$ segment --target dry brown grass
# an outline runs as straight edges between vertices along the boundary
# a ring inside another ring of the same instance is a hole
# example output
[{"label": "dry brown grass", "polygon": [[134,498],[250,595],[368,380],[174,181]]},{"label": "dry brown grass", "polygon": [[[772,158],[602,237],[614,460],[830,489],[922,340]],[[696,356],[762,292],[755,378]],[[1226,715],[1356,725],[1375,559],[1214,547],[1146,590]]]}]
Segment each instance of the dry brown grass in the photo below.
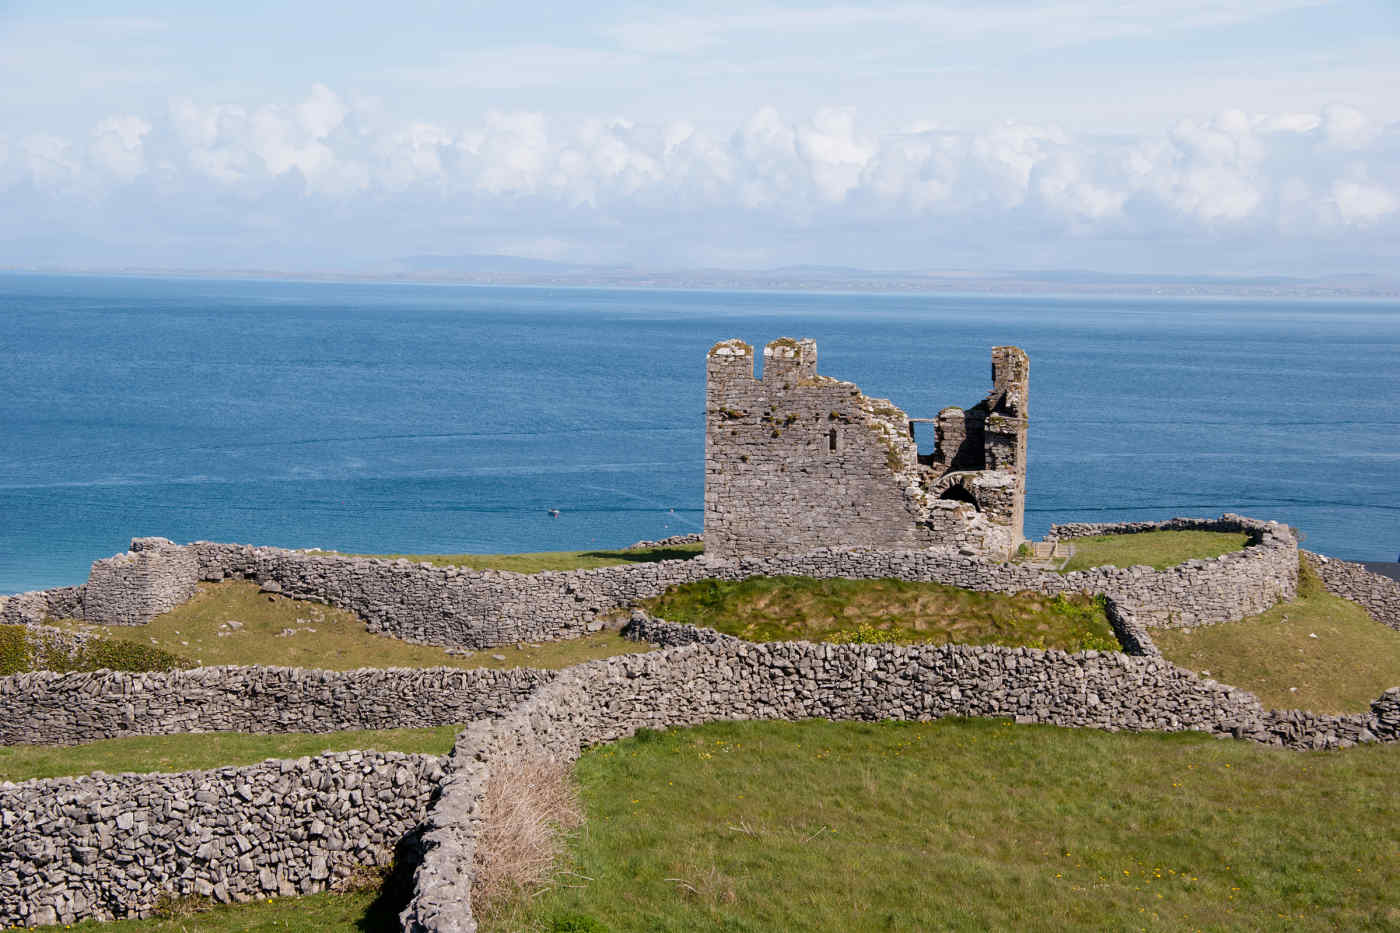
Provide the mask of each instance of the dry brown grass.
[{"label": "dry brown grass", "polygon": [[472,897],[474,912],[485,917],[504,904],[520,902],[549,887],[567,834],[582,823],[582,809],[569,765],[550,758],[516,749],[505,752],[490,769],[483,802],[483,830],[477,841]]}]

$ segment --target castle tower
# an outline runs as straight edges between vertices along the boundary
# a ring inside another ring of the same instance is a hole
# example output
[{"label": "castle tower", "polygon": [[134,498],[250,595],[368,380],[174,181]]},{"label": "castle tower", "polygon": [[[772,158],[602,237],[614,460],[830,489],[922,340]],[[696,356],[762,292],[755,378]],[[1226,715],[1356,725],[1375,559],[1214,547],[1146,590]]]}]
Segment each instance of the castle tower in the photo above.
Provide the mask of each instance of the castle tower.
[{"label": "castle tower", "polygon": [[707,355],[705,551],[715,557],[788,553],[830,546],[864,546],[894,548],[958,547],[1006,557],[1021,543],[1025,484],[1027,356],[1015,346],[993,350],[993,389],[984,400],[966,411],[951,407],[938,414],[938,446],[931,457],[919,457],[908,416],[888,401],[865,397],[855,385],[818,374],[816,343],[809,339],[778,338],[764,347],[762,378],[754,378],[754,347],[738,339],[715,343]]}]

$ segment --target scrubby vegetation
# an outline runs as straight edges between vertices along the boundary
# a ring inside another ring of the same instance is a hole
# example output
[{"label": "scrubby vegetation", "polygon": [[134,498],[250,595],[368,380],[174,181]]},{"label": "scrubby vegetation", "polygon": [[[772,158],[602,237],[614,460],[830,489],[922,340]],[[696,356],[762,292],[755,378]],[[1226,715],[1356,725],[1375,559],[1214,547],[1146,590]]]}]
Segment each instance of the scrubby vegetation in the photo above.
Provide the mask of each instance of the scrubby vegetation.
[{"label": "scrubby vegetation", "polygon": [[126,640],[97,637],[70,651],[51,641],[36,637],[24,625],[0,625],[0,676],[37,670],[68,672],[104,669],[126,671],[159,671],[195,666],[191,660],[149,644],[141,644]]},{"label": "scrubby vegetation", "polygon": [[1067,572],[1101,566],[1127,567],[1145,564],[1159,571],[1193,559],[1207,559],[1242,549],[1248,544],[1249,537],[1241,532],[1215,532],[1191,530],[1179,530],[1096,536],[1070,539],[1075,553],[1060,570]]},{"label": "scrubby vegetation", "polygon": [[1154,630],[1151,636],[1167,659],[1257,694],[1266,707],[1301,708],[1327,713],[1364,712],[1382,691],[1400,684],[1400,633],[1376,623],[1361,606],[1330,594],[1306,562],[1300,562],[1299,597],[1246,620],[1183,630]]},{"label": "scrubby vegetation", "polygon": [[528,573],[547,571],[564,571],[670,560],[690,559],[703,553],[703,544],[648,548],[608,550],[568,551],[504,554],[407,555],[403,554],[361,555],[389,559],[402,558],[417,562],[425,562],[440,566],[458,566],[481,570],[500,570]]},{"label": "scrubby vegetation", "polygon": [[193,599],[141,626],[98,626],[62,621],[53,623],[70,629],[99,631],[112,643],[182,654],[200,665],[276,665],[349,671],[360,667],[529,667],[558,668],[592,659],[648,649],[646,645],[626,640],[612,632],[601,632],[576,639],[495,647],[464,655],[448,654],[444,648],[416,644],[368,632],[362,620],[351,612],[315,603],[262,593],[254,583],[229,581],[221,583],[201,583]]},{"label": "scrubby vegetation", "polygon": [[296,733],[265,735],[238,733],[213,733],[123,737],[67,747],[21,745],[0,747],[0,780],[19,781],[45,777],[87,774],[98,770],[113,774],[127,772],[171,772],[253,764],[271,758],[296,758],[328,751],[369,749],[442,755],[449,752],[460,724],[439,727],[344,731],[318,734]]},{"label": "scrubby vegetation", "polygon": [[753,641],[812,640],[843,642],[883,641],[1011,645],[1069,650],[1121,650],[1104,611],[1103,600],[1080,595],[1052,596],[1024,593],[1013,596],[975,592],[936,583],[891,580],[862,580],[771,577],[734,582],[710,580],[676,586],[643,604],[648,611],[667,620],[709,627]]}]

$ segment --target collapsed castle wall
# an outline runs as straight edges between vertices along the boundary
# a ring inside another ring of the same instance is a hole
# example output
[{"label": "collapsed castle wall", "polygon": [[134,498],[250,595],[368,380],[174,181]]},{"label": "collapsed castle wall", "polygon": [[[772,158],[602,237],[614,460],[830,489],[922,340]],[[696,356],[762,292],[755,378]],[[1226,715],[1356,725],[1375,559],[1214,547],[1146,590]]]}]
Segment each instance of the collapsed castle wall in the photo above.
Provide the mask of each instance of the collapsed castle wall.
[{"label": "collapsed castle wall", "polygon": [[918,454],[910,417],[886,399],[865,397],[855,385],[818,374],[815,342],[781,337],[765,346],[762,376],[755,379],[753,347],[739,340],[722,341],[707,356],[707,397],[704,537],[708,554],[719,558],[797,552],[836,545],[907,549],[934,547],[961,548],[983,555],[1006,557],[1024,540],[1028,359],[1018,347],[993,348],[993,389],[984,400],[966,411],[951,407],[938,414],[936,452],[925,458]]},{"label": "collapsed castle wall", "polygon": [[83,592],[83,617],[92,622],[123,625],[142,624],[185,602],[194,594],[198,578],[198,562],[194,554],[166,538],[134,538],[127,554],[96,561],[93,565]]},{"label": "collapsed castle wall", "polygon": [[157,672],[27,673],[0,678],[0,745],[26,744],[69,745],[122,736],[214,732],[282,733],[441,726],[502,714],[554,676],[553,672],[530,669],[364,669],[344,672],[275,667],[228,667]]},{"label": "collapsed castle wall", "polygon": [[81,619],[111,625],[136,625],[143,624],[187,601],[194,594],[199,577],[198,557],[195,553],[160,536],[132,538],[129,552],[94,561],[85,584],[0,597],[0,624],[39,624],[49,619]]},{"label": "collapsed castle wall", "polygon": [[82,601],[85,584],[67,586],[0,597],[0,624],[15,625],[39,625],[50,619],[81,618],[83,614]]},{"label": "collapsed castle wall", "polygon": [[0,784],[0,927],[66,924],[89,918],[106,920],[149,915],[166,898],[191,895],[225,902],[318,892],[364,868],[390,864],[396,845],[422,822],[443,771],[439,756],[354,751],[211,770],[168,774],[107,774]]},{"label": "collapsed castle wall", "polygon": [[[1217,519],[1176,519],[1151,526],[1246,531],[1254,544],[1236,552],[1159,571],[1144,567],[1098,568],[1064,574],[947,550],[919,550],[827,548],[795,554],[717,559],[708,554],[696,559],[633,564],[577,571],[526,574],[435,566],[431,564],[205,542],[153,552],[174,559],[182,575],[192,554],[202,580],[249,579],[290,597],[323,601],[358,614],[373,631],[428,644],[482,648],[511,643],[576,637],[602,625],[598,618],[664,592],[670,586],[710,579],[738,580],[761,576],[881,578],[937,582],[980,591],[1105,594],[1147,626],[1189,626],[1236,620],[1262,611],[1297,593],[1297,543],[1287,526],[1227,514]],[[42,593],[10,598],[42,604]]]},{"label": "collapsed castle wall", "polygon": [[461,734],[448,761],[449,775],[427,818],[423,832],[424,857],[416,873],[414,897],[402,915],[404,928],[415,933],[465,933],[476,929],[470,900],[477,841],[483,828],[482,802],[491,769],[523,755],[573,762],[585,747],[630,735],[638,728],[662,728],[721,720],[798,720],[818,717],[836,720],[929,720],[947,716],[1010,717],[1019,722],[1119,730],[1198,731],[1299,748],[1341,747],[1361,741],[1400,741],[1400,688],[1381,695],[1367,714],[1329,717],[1295,711],[1265,711],[1252,694],[1207,680],[1163,660],[1091,651],[1077,654],[1022,648],[953,645],[919,646],[791,643],[751,644],[722,635],[697,631],[694,641],[682,647],[597,661],[569,669],[502,719],[475,723]]}]

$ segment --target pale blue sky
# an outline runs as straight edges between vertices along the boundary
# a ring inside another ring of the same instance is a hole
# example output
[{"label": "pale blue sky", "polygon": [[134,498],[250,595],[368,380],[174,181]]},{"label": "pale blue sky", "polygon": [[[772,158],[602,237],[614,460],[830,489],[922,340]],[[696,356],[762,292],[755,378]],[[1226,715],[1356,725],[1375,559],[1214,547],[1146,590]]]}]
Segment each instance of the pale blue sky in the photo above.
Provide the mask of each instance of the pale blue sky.
[{"label": "pale blue sky", "polygon": [[1393,0],[1077,0],[870,4],[234,3],[0,3],[0,217],[0,265],[47,263],[187,266],[249,265],[353,270],[414,253],[506,252],[545,258],[658,266],[757,266],[801,262],[930,269],[1060,265],[1116,271],[1280,272],[1389,271],[1400,252],[1400,6]]}]

